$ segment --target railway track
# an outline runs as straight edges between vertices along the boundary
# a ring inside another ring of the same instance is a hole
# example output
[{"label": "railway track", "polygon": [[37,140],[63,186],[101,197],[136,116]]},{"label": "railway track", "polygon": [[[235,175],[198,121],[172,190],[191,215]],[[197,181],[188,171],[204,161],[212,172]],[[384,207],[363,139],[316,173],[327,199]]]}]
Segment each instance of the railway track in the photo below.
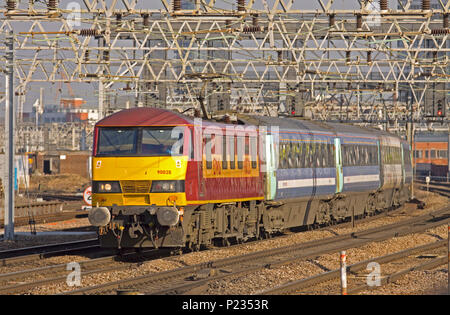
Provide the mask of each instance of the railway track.
[{"label": "railway track", "polygon": [[43,259],[56,256],[75,254],[81,252],[89,250],[95,251],[100,249],[99,243],[97,238],[93,238],[91,239],[53,244],[29,247],[0,251],[0,266],[10,266],[14,264]]},{"label": "railway track", "polygon": [[[446,253],[446,249],[448,245],[448,239],[435,242],[412,248],[407,249],[383,256],[376,257],[347,266],[346,270],[348,275],[347,278],[351,287],[347,290],[348,294],[355,294],[362,291],[376,289],[382,286],[396,281],[409,272],[417,270],[425,270],[434,268],[447,263],[448,259]],[[282,285],[259,292],[256,294],[267,295],[296,294],[321,294],[321,287],[328,282],[340,279],[340,269],[336,269],[327,272],[302,279],[286,283]],[[373,278],[369,275],[370,282],[366,281],[368,277],[367,268],[372,262],[384,267],[385,265],[394,263],[401,266],[413,263],[413,266],[394,272],[384,275],[380,275],[379,282],[375,284]],[[335,288],[340,288],[338,283],[335,281],[331,284]],[[437,252],[436,254],[430,254],[430,251]],[[416,256],[419,254],[426,254],[422,255]]]},{"label": "railway track", "polygon": [[[72,219],[87,218],[88,214],[88,211],[82,211],[79,210],[75,211],[66,211],[55,213],[34,215],[32,216],[19,216],[14,218],[14,226],[24,226],[32,224],[43,224],[48,223],[68,220]],[[0,228],[4,228],[4,220],[0,220]]]},{"label": "railway track", "polygon": [[425,181],[416,181],[416,182],[421,190],[435,192],[447,197],[450,197],[450,183],[446,182],[438,182],[434,181],[429,183],[428,186]]},{"label": "railway track", "polygon": [[[23,293],[34,288],[45,285],[53,285],[67,281],[69,264],[73,262],[45,266],[24,270],[0,274],[0,294],[6,294]],[[149,251],[138,253],[115,254],[81,261],[76,261],[81,271],[83,276],[108,272],[125,270],[133,267],[133,265],[139,265],[143,259],[156,259],[170,255],[170,251],[162,250],[149,250]],[[112,251],[103,250],[104,255]],[[86,253],[85,249],[82,253]],[[70,253],[75,255],[75,252]]]},{"label": "railway track", "polygon": [[36,197],[37,198],[42,198],[43,200],[52,201],[56,200],[59,201],[82,201],[83,199],[83,194],[81,193],[75,193],[69,194],[62,191],[60,192],[55,191],[49,192],[30,191],[29,194]]},{"label": "railway track", "polygon": [[[112,271],[119,271],[132,265],[113,266],[114,261],[123,260],[123,255],[111,255],[111,250],[104,249],[100,248],[97,239],[87,240],[48,245],[29,247],[4,251],[0,251],[0,266],[14,269],[15,265],[23,268],[25,264],[29,269],[11,273],[0,275],[0,286],[3,280],[3,288],[0,292],[7,294],[18,293],[39,286],[63,281],[66,268],[66,264],[60,264],[56,265],[52,262],[43,267],[45,260],[54,257],[68,255],[87,255],[101,258],[90,261],[84,261],[79,263],[84,275]],[[384,216],[393,216],[403,211],[399,208],[393,210],[384,212],[377,215],[357,220],[359,222],[368,222]],[[31,278],[38,275],[49,279],[41,279],[27,283],[21,283],[18,285],[8,285],[15,281],[23,282],[23,278]],[[153,258],[163,257],[168,254],[163,251],[159,251],[160,255],[153,255]],[[344,227],[352,224],[354,222],[345,222],[338,225]],[[291,234],[286,234],[278,237],[287,237]],[[152,258],[147,254],[144,259]],[[99,265],[103,265],[102,268],[94,268]],[[328,229],[328,227],[321,227],[320,229]],[[60,276],[53,276],[58,273]]]},{"label": "railway track", "polygon": [[256,272],[265,268],[271,268],[314,257],[328,253],[332,253],[349,248],[360,247],[370,242],[381,241],[386,239],[424,231],[450,222],[450,207],[446,207],[437,211],[424,215],[392,224],[367,230],[289,246],[271,249],[199,264],[122,280],[79,289],[62,293],[66,294],[111,294],[118,290],[130,289],[148,294],[198,294],[204,291],[208,284],[214,281]]}]

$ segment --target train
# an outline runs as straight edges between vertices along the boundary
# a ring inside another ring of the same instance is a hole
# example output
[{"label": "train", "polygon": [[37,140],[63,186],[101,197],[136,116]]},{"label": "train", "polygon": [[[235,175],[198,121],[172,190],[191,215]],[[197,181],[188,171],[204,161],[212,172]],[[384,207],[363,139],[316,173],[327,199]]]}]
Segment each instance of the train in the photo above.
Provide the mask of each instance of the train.
[{"label": "train", "polygon": [[92,164],[92,208],[89,213],[90,224],[96,226],[101,246],[121,249],[130,248],[183,248],[195,251],[208,246],[244,242],[250,239],[268,238],[291,229],[300,229],[329,224],[368,215],[401,205],[409,199],[413,173],[410,147],[406,140],[379,130],[343,124],[323,122],[297,118],[238,115],[234,122],[227,117],[223,120],[206,120],[159,108],[133,108],[114,113],[95,124]]},{"label": "train", "polygon": [[450,153],[449,143],[450,135],[448,132],[423,132],[415,134],[413,148],[413,165],[415,169],[415,177],[422,179],[428,176],[434,180],[443,181],[448,181],[450,173],[449,162],[448,158]]}]

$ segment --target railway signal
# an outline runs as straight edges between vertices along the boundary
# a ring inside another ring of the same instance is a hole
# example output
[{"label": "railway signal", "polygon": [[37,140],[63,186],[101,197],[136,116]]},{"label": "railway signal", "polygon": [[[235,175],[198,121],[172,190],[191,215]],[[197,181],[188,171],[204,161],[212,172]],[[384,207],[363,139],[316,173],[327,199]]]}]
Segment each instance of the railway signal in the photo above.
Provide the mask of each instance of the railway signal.
[{"label": "railway signal", "polygon": [[444,113],[444,109],[443,104],[441,99],[437,101],[437,112],[436,110],[437,117],[441,117],[445,116]]},{"label": "railway signal", "polygon": [[294,97],[292,97],[291,104],[291,115],[294,116],[295,116],[296,112],[296,98]]}]

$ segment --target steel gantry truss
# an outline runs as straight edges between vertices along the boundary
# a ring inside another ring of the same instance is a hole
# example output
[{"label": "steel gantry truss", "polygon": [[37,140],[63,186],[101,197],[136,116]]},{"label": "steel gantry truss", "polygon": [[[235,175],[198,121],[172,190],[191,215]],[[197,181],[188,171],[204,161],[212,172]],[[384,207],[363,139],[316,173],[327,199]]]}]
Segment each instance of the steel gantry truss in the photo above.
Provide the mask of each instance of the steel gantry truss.
[{"label": "steel gantry truss", "polygon": [[[355,1],[352,9],[340,8],[335,0],[311,0],[309,6],[298,0],[191,0],[187,9],[184,0],[140,0],[26,1],[7,0],[1,12],[0,31],[4,36],[12,30],[15,35],[15,51],[22,56],[15,59],[15,74],[19,79],[15,94],[24,96],[27,85],[34,82],[98,82],[99,111],[104,115],[121,107],[112,103],[113,96],[122,93],[134,93],[137,106],[153,106],[176,107],[182,110],[200,107],[199,98],[204,97],[210,111],[223,109],[274,115],[281,110],[295,108],[298,112],[316,119],[391,123],[391,127],[408,120],[421,121],[431,113],[424,101],[430,88],[446,95],[449,81],[449,0],[436,0],[437,6],[431,7],[429,0],[420,1],[422,7],[413,9],[414,0]],[[0,43],[1,61],[5,63],[5,45]]]}]

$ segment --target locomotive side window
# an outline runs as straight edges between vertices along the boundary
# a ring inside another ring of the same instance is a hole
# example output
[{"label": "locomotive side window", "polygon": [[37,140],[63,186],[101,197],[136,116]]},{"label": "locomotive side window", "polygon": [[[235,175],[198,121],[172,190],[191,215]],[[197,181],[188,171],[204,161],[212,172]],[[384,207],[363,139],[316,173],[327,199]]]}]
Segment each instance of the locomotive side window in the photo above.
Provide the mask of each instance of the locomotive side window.
[{"label": "locomotive side window", "polygon": [[235,159],[236,145],[235,136],[227,136],[229,152],[230,162],[230,169],[235,169],[236,167]]},{"label": "locomotive side window", "polygon": [[245,138],[240,136],[238,136],[237,139],[237,155],[238,169],[243,169],[244,153],[246,151],[245,144]]},{"label": "locomotive side window", "polygon": [[222,169],[227,169],[228,167],[227,150],[227,138],[226,136],[222,136]]},{"label": "locomotive side window", "polygon": [[212,169],[212,139],[211,135],[205,135],[204,142],[205,155],[206,163],[206,168],[208,169]]},{"label": "locomotive side window", "polygon": [[256,169],[257,167],[257,138],[255,137],[251,137],[250,140],[250,144],[251,160],[252,168]]}]

